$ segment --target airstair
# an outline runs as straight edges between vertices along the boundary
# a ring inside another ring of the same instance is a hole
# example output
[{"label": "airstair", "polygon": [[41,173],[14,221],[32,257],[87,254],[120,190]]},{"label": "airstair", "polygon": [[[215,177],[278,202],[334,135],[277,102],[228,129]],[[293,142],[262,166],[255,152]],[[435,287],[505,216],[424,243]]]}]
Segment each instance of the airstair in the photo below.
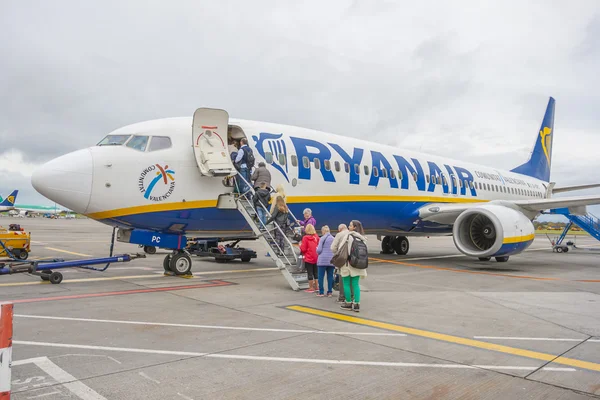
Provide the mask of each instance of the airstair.
[{"label": "airstair", "polygon": [[551,214],[558,214],[567,217],[569,221],[556,243],[556,245],[561,245],[569,230],[574,224],[578,226],[596,239],[600,241],[600,219],[589,212],[584,215],[575,215],[570,213],[568,208],[562,208],[560,209],[555,209],[551,210]]},{"label": "airstair", "polygon": [[[292,242],[283,230],[274,222],[267,227],[261,221],[253,204],[252,199],[255,193],[250,184],[246,182],[246,186],[251,188],[244,193],[227,193],[219,196],[217,207],[223,209],[229,209],[236,208],[243,216],[276,265],[283,275],[292,289],[296,291],[308,288],[308,281],[306,272],[301,262],[301,257],[297,248],[293,246]],[[282,249],[275,238],[276,232],[284,236],[284,245]],[[260,204],[267,216],[267,220],[271,216],[268,210]],[[236,174],[236,186],[239,179],[246,181],[240,174]],[[295,217],[290,211],[292,218],[297,221]]]}]

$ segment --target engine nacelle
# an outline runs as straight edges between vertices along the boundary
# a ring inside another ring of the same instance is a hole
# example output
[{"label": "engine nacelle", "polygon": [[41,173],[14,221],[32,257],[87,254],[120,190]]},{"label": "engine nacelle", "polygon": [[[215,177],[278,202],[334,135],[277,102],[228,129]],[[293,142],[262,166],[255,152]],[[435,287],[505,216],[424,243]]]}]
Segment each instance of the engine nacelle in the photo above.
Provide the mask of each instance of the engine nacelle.
[{"label": "engine nacelle", "polygon": [[456,220],[453,227],[453,238],[456,246],[464,255],[475,257],[485,257],[508,256],[522,252],[531,244],[534,238],[534,227],[531,221],[521,212],[505,206],[488,204],[490,205],[475,206],[462,212]]}]

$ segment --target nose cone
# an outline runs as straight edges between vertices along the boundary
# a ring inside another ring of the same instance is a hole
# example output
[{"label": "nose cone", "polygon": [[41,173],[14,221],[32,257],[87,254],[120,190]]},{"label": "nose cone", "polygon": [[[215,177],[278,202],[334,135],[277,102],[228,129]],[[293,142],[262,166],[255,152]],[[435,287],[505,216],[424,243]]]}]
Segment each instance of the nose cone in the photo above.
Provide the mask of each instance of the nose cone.
[{"label": "nose cone", "polygon": [[93,159],[90,149],[83,149],[61,156],[46,163],[39,167],[33,172],[31,180],[32,186],[42,195],[78,213],[85,213],[87,209],[90,199],[92,187],[93,165]]}]

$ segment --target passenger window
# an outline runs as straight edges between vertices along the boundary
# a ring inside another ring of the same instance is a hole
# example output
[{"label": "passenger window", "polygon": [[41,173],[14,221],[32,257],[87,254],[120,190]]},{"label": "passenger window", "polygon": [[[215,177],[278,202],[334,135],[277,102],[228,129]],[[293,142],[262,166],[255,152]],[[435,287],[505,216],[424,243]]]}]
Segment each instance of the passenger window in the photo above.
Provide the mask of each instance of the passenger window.
[{"label": "passenger window", "polygon": [[465,188],[469,188],[469,181],[465,179],[464,182],[464,186]]},{"label": "passenger window", "polygon": [[320,159],[318,158],[314,158],[313,162],[314,164],[315,169],[320,169],[321,167]]},{"label": "passenger window", "polygon": [[296,155],[292,155],[291,158],[291,160],[292,166],[297,167],[298,163],[298,160]]},{"label": "passenger window", "polygon": [[469,183],[470,188],[473,189],[474,189],[474,183],[475,182],[471,181]]},{"label": "passenger window", "polygon": [[153,136],[151,139],[150,144],[148,147],[148,151],[155,151],[169,148],[172,146],[170,138],[165,136]]},{"label": "passenger window", "polygon": [[380,176],[379,175],[379,171],[377,167],[373,167],[372,170],[373,175],[376,177]]},{"label": "passenger window", "polygon": [[426,183],[429,183],[430,181],[430,176],[428,175],[426,175]]},{"label": "passenger window", "polygon": [[133,136],[133,138],[128,142],[126,146],[143,152],[146,148],[148,141],[148,136]]},{"label": "passenger window", "polygon": [[96,145],[99,146],[122,145],[131,137],[131,136],[132,135],[109,135],[105,137]]},{"label": "passenger window", "polygon": [[303,165],[303,167],[307,169],[310,168],[310,162],[308,158],[309,157],[304,156],[302,159]]},{"label": "passenger window", "polygon": [[360,166],[357,164],[354,165],[355,173],[357,175],[361,174],[360,173]]},{"label": "passenger window", "polygon": [[329,160],[325,160],[324,162],[324,166],[326,171],[331,171],[331,165]]},{"label": "passenger window", "polygon": [[448,186],[448,182],[445,175],[442,175],[442,181],[444,186]]},{"label": "passenger window", "polygon": [[463,181],[461,180],[459,180],[459,185],[461,189],[463,186]]},{"label": "passenger window", "polygon": [[334,165],[336,172],[339,172],[341,169],[340,163],[337,160],[336,162],[335,160]]},{"label": "passenger window", "polygon": [[286,164],[286,158],[285,154],[281,153],[280,152],[278,159],[279,157],[279,162],[282,166]]},{"label": "passenger window", "polygon": [[389,174],[390,178],[395,179],[395,173],[393,169],[390,169]]},{"label": "passenger window", "polygon": [[381,170],[381,174],[383,178],[387,178],[388,177],[387,170],[388,169],[382,168]]},{"label": "passenger window", "polygon": [[364,171],[365,175],[369,175],[369,168],[366,164],[364,167]]},{"label": "passenger window", "polygon": [[344,163],[344,169],[346,173],[349,173],[350,171],[350,167],[349,163]]},{"label": "passenger window", "polygon": [[269,152],[265,152],[265,159],[268,164],[272,164],[273,162],[273,153]]},{"label": "passenger window", "polygon": [[456,177],[453,175],[451,176],[452,182],[454,187],[457,187],[458,185]]},{"label": "passenger window", "polygon": [[416,182],[418,178],[418,176],[416,172],[413,172],[413,175],[412,173],[414,181]]},{"label": "passenger window", "polygon": [[398,170],[398,179],[401,180],[403,179],[403,175],[402,171]]}]

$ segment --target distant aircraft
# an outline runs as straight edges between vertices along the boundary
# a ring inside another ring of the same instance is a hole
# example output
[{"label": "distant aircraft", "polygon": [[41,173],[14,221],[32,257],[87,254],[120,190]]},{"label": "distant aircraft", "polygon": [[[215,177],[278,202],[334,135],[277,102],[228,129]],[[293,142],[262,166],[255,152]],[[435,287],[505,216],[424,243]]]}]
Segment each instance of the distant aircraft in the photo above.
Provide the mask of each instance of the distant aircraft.
[{"label": "distant aircraft", "polygon": [[15,204],[13,211],[21,215],[25,216],[33,214],[48,214],[53,215],[67,212],[69,211],[64,209],[52,206],[25,205],[23,204]]},{"label": "distant aircraft", "polygon": [[0,212],[4,212],[9,211],[14,209],[14,204],[16,200],[18,194],[18,190],[14,190],[8,197],[0,202]]},{"label": "distant aircraft", "polygon": [[272,186],[284,184],[290,208],[298,216],[305,207],[311,208],[319,227],[326,225],[334,228],[353,219],[361,220],[369,234],[375,234],[382,240],[382,252],[406,254],[409,248],[408,236],[453,235],[455,245],[465,255],[485,260],[495,257],[500,263],[526,249],[534,239],[533,219],[546,209],[568,207],[575,213],[585,212],[585,205],[600,203],[600,196],[551,198],[552,194],[596,186],[555,188],[550,179],[554,125],[555,100],[550,98],[528,162],[509,171],[401,149],[377,143],[296,127],[269,123],[230,119],[226,111],[204,108],[197,109],[193,118],[171,118],[133,124],[113,131],[95,146],[70,153],[46,163],[33,173],[32,184],[39,193],[66,207],[130,234],[130,243],[152,245],[150,239],[163,238],[160,247],[178,249],[177,238],[187,235],[208,239],[226,236],[242,238],[255,237],[250,225],[238,209],[224,206],[233,189],[224,185],[223,176],[237,174],[227,148],[228,139],[247,138],[258,162],[265,161],[272,175]]}]

